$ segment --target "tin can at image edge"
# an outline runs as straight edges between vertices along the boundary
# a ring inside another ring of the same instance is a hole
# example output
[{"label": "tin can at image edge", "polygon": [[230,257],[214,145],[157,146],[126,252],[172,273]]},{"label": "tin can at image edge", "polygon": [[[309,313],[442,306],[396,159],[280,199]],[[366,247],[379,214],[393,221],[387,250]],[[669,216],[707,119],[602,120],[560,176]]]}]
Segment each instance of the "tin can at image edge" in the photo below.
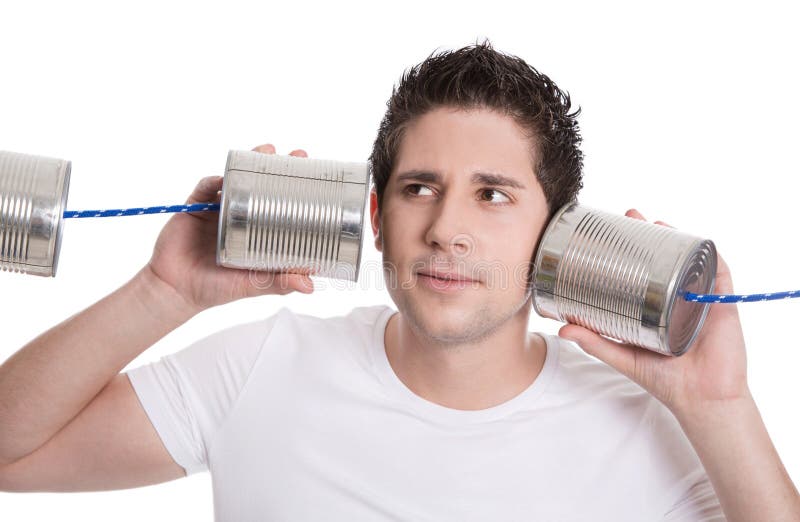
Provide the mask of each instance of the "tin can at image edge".
[{"label": "tin can at image edge", "polygon": [[533,290],[534,310],[541,316],[580,325],[609,337],[668,355],[680,355],[690,347],[705,320],[710,303],[689,302],[682,298],[686,291],[701,294],[712,293],[716,271],[716,250],[712,241],[695,237],[671,228],[570,203],[558,210],[544,231],[536,254]]},{"label": "tin can at image edge", "polygon": [[217,264],[228,267],[264,271],[311,271],[312,275],[352,281],[357,281],[361,255],[365,204],[368,192],[368,175],[365,163],[325,160],[243,151],[229,151],[221,198],[217,248]]},{"label": "tin can at image edge", "polygon": [[57,270],[63,232],[63,213],[67,204],[71,167],[71,162],[59,159],[4,151],[0,151],[0,269],[54,278]]}]

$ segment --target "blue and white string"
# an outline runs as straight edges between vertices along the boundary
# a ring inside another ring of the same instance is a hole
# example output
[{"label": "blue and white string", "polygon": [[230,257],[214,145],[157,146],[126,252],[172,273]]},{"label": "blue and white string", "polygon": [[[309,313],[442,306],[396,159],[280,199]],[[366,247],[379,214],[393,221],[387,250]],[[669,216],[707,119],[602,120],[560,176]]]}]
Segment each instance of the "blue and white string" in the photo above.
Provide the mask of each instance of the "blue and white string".
[{"label": "blue and white string", "polygon": [[176,212],[215,211],[220,211],[220,205],[212,203],[196,203],[198,204],[163,206],[143,207],[123,209],[97,210],[64,211],[63,217],[66,218],[113,217],[135,215],[154,214]]},{"label": "blue and white string", "polygon": [[[181,212],[212,211],[220,211],[220,205],[212,203],[196,203],[198,204],[163,206],[141,207],[124,209],[64,211],[63,218],[113,217],[134,215],[157,214]],[[736,295],[696,294],[687,291],[683,296],[684,300],[692,302],[721,303],[731,303],[776,300],[800,297],[800,290],[759,294]]]},{"label": "blue and white string", "polygon": [[750,302],[784,299],[800,297],[800,289],[793,291],[778,292],[759,294],[737,295],[695,294],[687,291],[684,296],[684,300],[694,302],[723,303]]}]

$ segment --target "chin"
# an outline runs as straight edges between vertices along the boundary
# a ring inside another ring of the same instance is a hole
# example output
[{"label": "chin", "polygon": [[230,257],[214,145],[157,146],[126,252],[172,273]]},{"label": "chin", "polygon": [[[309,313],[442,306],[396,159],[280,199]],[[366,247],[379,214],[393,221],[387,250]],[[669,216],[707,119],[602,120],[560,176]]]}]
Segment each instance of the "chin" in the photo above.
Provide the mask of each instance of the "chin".
[{"label": "chin", "polygon": [[489,311],[472,303],[437,303],[431,304],[428,300],[413,299],[408,302],[403,312],[408,319],[410,326],[426,337],[442,342],[462,342],[471,338],[478,334],[486,327],[485,323],[489,316]]}]

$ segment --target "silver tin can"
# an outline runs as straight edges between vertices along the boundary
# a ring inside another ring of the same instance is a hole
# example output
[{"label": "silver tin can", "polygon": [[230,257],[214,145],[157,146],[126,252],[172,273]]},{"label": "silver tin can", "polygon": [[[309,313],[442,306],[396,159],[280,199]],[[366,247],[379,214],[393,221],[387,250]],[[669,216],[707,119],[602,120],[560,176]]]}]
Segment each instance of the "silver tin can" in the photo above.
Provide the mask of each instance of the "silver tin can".
[{"label": "silver tin can", "polygon": [[10,152],[0,151],[0,269],[42,276],[55,276],[60,250],[63,228],[63,213],[66,207],[70,180],[71,162],[64,160]]},{"label": "silver tin can", "polygon": [[544,231],[536,254],[533,294],[533,308],[541,316],[579,325],[608,337],[664,354],[678,356],[687,351],[699,333],[711,303],[688,302],[682,296],[687,292],[702,294],[713,293],[717,263],[716,249],[713,241],[692,236],[675,229],[570,203],[559,209]]},{"label": "silver tin can", "polygon": [[244,151],[229,151],[222,190],[217,243],[217,264],[226,267],[268,271],[309,272],[318,276],[357,282],[362,248],[362,228],[364,224],[364,211],[369,187],[366,163],[336,161]]}]

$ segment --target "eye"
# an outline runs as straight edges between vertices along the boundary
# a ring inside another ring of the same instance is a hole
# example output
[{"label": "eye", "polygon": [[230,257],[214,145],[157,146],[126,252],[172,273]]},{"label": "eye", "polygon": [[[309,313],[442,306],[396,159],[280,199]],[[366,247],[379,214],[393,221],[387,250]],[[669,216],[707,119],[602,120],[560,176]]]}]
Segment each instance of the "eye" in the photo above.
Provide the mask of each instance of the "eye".
[{"label": "eye", "polygon": [[498,194],[504,198],[505,198],[505,201],[497,201],[490,199],[488,200],[482,197],[480,199],[483,201],[488,201],[493,203],[496,205],[502,205],[509,204],[511,201],[507,195],[502,192],[495,189],[487,188],[480,191],[481,196],[482,196],[488,193],[493,193]]},{"label": "eye", "polygon": [[430,188],[424,185],[420,184],[408,184],[403,190],[404,193],[410,193],[416,195],[420,195],[418,194],[414,194],[414,187],[418,187],[424,190],[427,190],[432,192]]}]

